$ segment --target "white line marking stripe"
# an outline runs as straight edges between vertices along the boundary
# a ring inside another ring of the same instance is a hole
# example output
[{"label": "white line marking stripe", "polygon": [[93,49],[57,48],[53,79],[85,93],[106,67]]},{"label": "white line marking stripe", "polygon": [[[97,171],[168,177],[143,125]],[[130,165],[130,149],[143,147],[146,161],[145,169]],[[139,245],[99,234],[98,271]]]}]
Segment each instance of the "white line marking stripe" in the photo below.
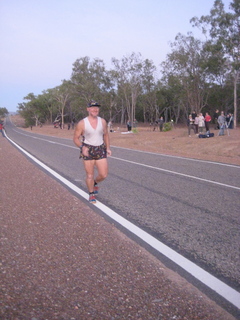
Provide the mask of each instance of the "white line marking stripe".
[{"label": "white line marking stripe", "polygon": [[223,186],[230,188],[237,189],[235,190],[240,190],[240,187],[237,187],[221,183],[205,179],[198,177],[185,174],[176,172],[174,171],[169,170],[156,167],[151,166],[149,165],[138,163],[133,161],[127,160],[124,159],[111,156],[111,158],[122,161],[137,165],[138,165],[153,169],[160,171],[171,173],[173,174],[182,176],[206,182]]},{"label": "white line marking stripe", "polygon": [[240,169],[240,166],[238,165],[229,164],[217,162],[212,161],[208,160],[203,160],[191,158],[181,157],[182,156],[171,155],[159,153],[152,152],[139,150],[128,148],[115,146],[111,145],[111,147],[119,149],[128,150],[137,152],[142,153],[150,154],[164,157],[175,158],[184,160],[189,161],[199,162],[208,163],[216,165],[232,167]]},{"label": "white line marking stripe", "polygon": [[[95,206],[97,207],[107,215],[137,236],[153,248],[168,258],[181,267],[194,277],[203,283],[224,298],[235,306],[240,309],[240,293],[235,290],[207,272],[192,262],[168,247],[158,240],[121,216],[100,202],[98,200]],[[13,141],[7,137],[9,141],[13,144],[35,162],[67,186],[72,190],[81,196],[88,201],[88,194],[63,177],[30,154],[18,145]]]}]

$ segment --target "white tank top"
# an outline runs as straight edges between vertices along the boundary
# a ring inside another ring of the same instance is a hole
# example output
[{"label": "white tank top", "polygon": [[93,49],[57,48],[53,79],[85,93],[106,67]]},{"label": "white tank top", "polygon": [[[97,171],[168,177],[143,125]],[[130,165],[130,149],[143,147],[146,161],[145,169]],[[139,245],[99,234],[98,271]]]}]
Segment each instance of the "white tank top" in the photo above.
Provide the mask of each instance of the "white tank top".
[{"label": "white tank top", "polygon": [[85,118],[84,119],[84,134],[85,140],[84,138],[84,143],[94,146],[99,146],[103,144],[103,130],[102,119],[99,117],[97,117],[97,125],[96,129],[93,128],[90,123],[88,119],[88,117],[87,117]]}]

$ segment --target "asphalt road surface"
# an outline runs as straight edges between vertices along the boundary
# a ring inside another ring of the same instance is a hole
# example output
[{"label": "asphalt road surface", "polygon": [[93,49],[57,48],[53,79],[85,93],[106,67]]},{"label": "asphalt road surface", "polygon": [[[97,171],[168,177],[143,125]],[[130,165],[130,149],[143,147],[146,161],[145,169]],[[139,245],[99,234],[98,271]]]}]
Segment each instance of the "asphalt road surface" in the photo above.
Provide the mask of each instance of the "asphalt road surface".
[{"label": "asphalt road surface", "polygon": [[[143,152],[122,148],[112,147],[112,157],[109,157],[109,176],[100,186],[99,200],[106,205],[178,252],[238,291],[240,290],[240,203],[240,166],[223,164]],[[85,174],[82,162],[79,158],[79,151],[74,145],[72,140],[29,133],[15,127],[7,119],[6,128],[7,136],[41,161],[87,192],[85,184]]]}]

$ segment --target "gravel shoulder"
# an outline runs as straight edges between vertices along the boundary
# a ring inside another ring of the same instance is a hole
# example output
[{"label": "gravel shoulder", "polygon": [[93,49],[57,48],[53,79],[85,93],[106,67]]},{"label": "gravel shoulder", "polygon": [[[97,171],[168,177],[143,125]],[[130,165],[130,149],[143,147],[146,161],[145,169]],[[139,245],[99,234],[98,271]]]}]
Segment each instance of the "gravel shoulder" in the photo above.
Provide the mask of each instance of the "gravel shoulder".
[{"label": "gravel shoulder", "polygon": [[148,252],[122,233],[113,225],[97,214],[88,206],[68,191],[59,183],[39,169],[6,140],[3,137],[0,141],[1,179],[2,183],[1,194],[1,265],[1,281],[0,318],[11,320],[30,319],[34,320],[47,319],[151,319],[208,319],[229,320],[234,318],[184,279],[166,267]]}]

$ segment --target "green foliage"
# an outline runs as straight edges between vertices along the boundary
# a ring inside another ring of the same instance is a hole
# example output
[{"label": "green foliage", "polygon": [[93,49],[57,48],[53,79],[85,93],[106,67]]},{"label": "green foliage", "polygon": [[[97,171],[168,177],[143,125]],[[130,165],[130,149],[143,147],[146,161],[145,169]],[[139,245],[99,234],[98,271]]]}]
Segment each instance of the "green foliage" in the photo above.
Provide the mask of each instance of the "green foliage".
[{"label": "green foliage", "polygon": [[6,117],[9,112],[8,111],[6,108],[0,108],[0,117]]},{"label": "green foliage", "polygon": [[[232,12],[226,12],[222,0],[215,0],[213,7],[210,12],[210,15],[204,16],[200,18],[194,17],[191,21],[193,25],[202,28],[203,33],[210,36],[209,44],[211,44],[213,50],[211,50],[212,56],[212,64],[218,72],[222,69],[221,66],[225,66],[226,73],[231,75],[233,85],[234,101],[234,123],[236,127],[237,121],[238,101],[237,94],[240,72],[240,57],[239,53],[240,49],[239,25],[240,13],[240,0],[232,0],[229,7]],[[223,71],[219,75],[220,79],[224,73]],[[221,52],[220,59],[219,61],[219,53]],[[213,65],[217,62],[218,65]],[[217,49],[217,56],[216,53],[216,47]]]},{"label": "green foliage", "polygon": [[163,131],[166,132],[172,130],[172,123],[170,122],[166,122],[165,124],[164,122]]}]

